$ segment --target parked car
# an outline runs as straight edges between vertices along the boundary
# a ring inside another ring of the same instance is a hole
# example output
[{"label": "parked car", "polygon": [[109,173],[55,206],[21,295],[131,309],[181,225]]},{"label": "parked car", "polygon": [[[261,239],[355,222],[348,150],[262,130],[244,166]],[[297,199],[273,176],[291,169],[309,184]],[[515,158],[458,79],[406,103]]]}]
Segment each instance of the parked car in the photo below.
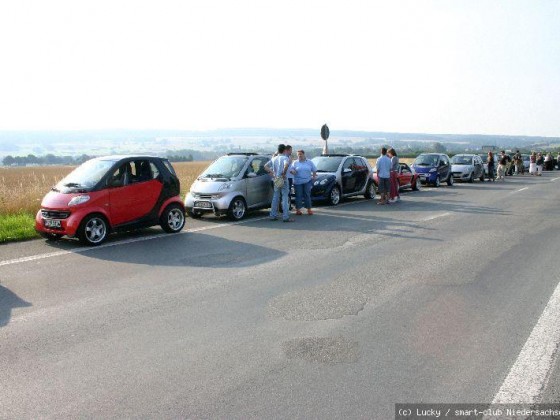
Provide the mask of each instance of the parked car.
[{"label": "parked car", "polygon": [[332,154],[318,156],[312,159],[317,168],[317,178],[314,182],[311,192],[311,197],[313,201],[325,200],[332,205],[337,205],[342,198],[359,195],[363,195],[367,199],[371,199],[375,197],[376,189],[372,176],[373,172],[372,168],[368,161],[364,157],[351,155]]},{"label": "parked car", "polygon": [[100,245],[111,231],[123,230],[160,225],[164,231],[171,233],[182,231],[185,221],[185,211],[180,195],[180,182],[170,162],[164,158],[145,156],[109,156],[90,160],[82,164],[63,179],[43,198],[40,209],[36,215],[35,228],[39,234],[49,240],[59,239],[63,236],[76,237],[85,245]]},{"label": "parked car", "polygon": [[[414,173],[408,165],[404,163],[399,163],[399,169],[397,178],[399,185],[399,190],[410,188],[414,191],[419,190],[419,185],[420,183],[418,174]],[[377,189],[378,186],[378,178],[375,167],[374,170],[373,179]]]},{"label": "parked car", "polygon": [[473,154],[457,154],[451,158],[451,168],[454,180],[459,181],[467,181],[471,183],[476,179],[483,181],[485,180],[484,166],[480,156]]},{"label": "parked car", "polygon": [[217,159],[205,170],[201,174],[192,185],[185,199],[185,206],[187,214],[193,218],[199,218],[206,214],[212,213],[217,216],[226,215],[233,220],[240,220],[244,218],[247,212],[251,210],[270,207],[273,193],[271,178],[265,170],[265,164],[270,160],[270,156],[253,153],[230,153]]},{"label": "parked car", "polygon": [[422,153],[413,161],[412,168],[415,173],[419,175],[419,178],[422,184],[430,184],[439,187],[442,182],[447,182],[448,186],[453,186],[453,179],[449,157],[445,154],[437,153]]}]

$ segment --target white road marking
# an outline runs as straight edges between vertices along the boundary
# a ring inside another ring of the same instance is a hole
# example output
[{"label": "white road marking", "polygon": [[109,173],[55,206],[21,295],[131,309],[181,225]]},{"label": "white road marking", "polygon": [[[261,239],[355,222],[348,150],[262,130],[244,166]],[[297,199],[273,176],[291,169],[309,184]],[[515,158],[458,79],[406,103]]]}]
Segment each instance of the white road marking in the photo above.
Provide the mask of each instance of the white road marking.
[{"label": "white road marking", "polygon": [[518,190],[511,192],[512,193],[520,192],[528,189],[530,187],[526,187],[522,188]]},{"label": "white road marking", "polygon": [[428,221],[433,220],[438,218],[447,216],[451,214],[451,213],[448,212],[440,214],[431,216],[430,216],[421,220],[422,221]]},{"label": "white road marking", "polygon": [[552,182],[557,180],[560,179],[560,177],[557,177],[550,180]]},{"label": "white road marking", "polygon": [[493,401],[494,404],[519,404],[524,403],[531,404],[537,402],[541,392],[545,388],[551,370],[554,365],[560,341],[560,324],[558,320],[560,316],[560,283],[559,283],[514,364]]}]

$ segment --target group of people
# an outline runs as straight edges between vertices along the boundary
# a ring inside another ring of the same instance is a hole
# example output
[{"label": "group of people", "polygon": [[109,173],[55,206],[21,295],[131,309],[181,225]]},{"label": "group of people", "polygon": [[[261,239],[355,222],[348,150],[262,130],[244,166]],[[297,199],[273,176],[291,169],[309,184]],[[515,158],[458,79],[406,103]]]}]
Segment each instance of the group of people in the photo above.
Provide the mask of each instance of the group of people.
[{"label": "group of people", "polygon": [[289,145],[280,144],[272,159],[265,164],[265,169],[273,179],[273,196],[269,218],[273,221],[278,220],[279,216],[279,205],[281,202],[282,218],[283,222],[291,222],[296,221],[290,215],[290,193],[293,185],[295,192],[295,197],[296,215],[303,215],[302,209],[304,206],[309,216],[313,215],[311,203],[311,190],[313,183],[317,176],[317,169],[313,161],[306,158],[304,150],[297,150],[297,159],[292,162],[291,157],[293,148]]},{"label": "group of people", "polygon": [[[525,168],[522,155],[518,149],[512,158],[502,150],[497,159],[497,169],[495,166],[495,160],[493,152],[489,150],[487,159],[488,169],[488,175],[489,181],[494,181],[495,179],[505,181],[505,176],[510,173],[513,175],[525,175]],[[542,176],[543,166],[548,170],[553,170],[553,158],[550,152],[545,156],[540,152],[532,152],[529,158],[529,175]],[[560,152],[557,159],[560,163]],[[496,177],[493,175],[496,171]]]},{"label": "group of people", "polygon": [[376,165],[378,180],[378,187],[380,195],[380,199],[377,204],[384,205],[400,201],[400,197],[398,180],[399,160],[396,151],[392,147],[388,149],[384,147],[381,150],[381,156],[376,160]]}]

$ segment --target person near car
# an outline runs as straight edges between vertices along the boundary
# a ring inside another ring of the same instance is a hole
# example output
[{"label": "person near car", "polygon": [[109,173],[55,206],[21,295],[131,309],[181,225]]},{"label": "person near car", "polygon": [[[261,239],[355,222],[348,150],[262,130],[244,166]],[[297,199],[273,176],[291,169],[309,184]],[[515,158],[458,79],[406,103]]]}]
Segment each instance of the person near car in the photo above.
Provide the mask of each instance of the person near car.
[{"label": "person near car", "polygon": [[313,161],[306,158],[304,150],[297,150],[297,159],[292,164],[289,172],[293,175],[294,183],[295,195],[296,215],[302,215],[302,205],[307,209],[307,215],[313,215],[311,203],[311,190],[315,179],[317,175],[317,169]]},{"label": "person near car", "polygon": [[553,162],[552,155],[549,151],[544,158],[544,165],[545,165],[544,169],[548,171],[550,171],[553,169],[552,160]]},{"label": "person near car", "polygon": [[506,156],[505,151],[501,151],[501,153],[498,161],[497,178],[499,180],[505,181],[505,177],[508,163],[508,160]]},{"label": "person near car", "polygon": [[537,170],[536,163],[536,153],[534,152],[532,152],[530,156],[530,165],[529,172],[531,175],[535,175]]},{"label": "person near car", "polygon": [[523,159],[521,154],[519,150],[517,150],[513,158],[513,162],[515,167],[515,170],[514,175],[524,174],[524,170]]},{"label": "person near car", "polygon": [[383,147],[381,150],[381,154],[376,162],[376,167],[378,179],[378,186],[380,194],[380,201],[376,204],[384,205],[389,203],[388,199],[388,195],[390,191],[390,183],[391,161],[387,155],[387,148]]},{"label": "person near car", "polygon": [[[293,150],[291,145],[286,145],[285,153],[288,157],[290,162],[290,167],[293,162],[292,156]],[[290,194],[291,194],[293,186],[294,176],[291,172],[290,169],[287,174],[287,179],[289,184],[289,188]],[[292,208],[292,204],[290,199],[289,201],[289,209],[291,212]]]},{"label": "person near car", "polygon": [[270,213],[270,220],[278,220],[278,214],[279,202],[282,201],[282,218],[284,222],[290,222],[295,220],[290,218],[289,209],[289,184],[287,180],[287,174],[290,164],[290,160],[286,153],[286,149],[284,144],[280,144],[278,147],[278,154],[265,164],[265,168],[272,177],[273,179],[273,196]]},{"label": "person near car", "polygon": [[391,161],[390,184],[389,200],[394,202],[400,201],[399,186],[398,178],[399,168],[399,159],[395,150],[392,147],[387,150],[387,154]]},{"label": "person near car", "polygon": [[488,173],[488,181],[495,181],[495,165],[494,156],[491,150],[490,152],[489,150],[487,159]]},{"label": "person near car", "polygon": [[538,176],[542,176],[543,167],[544,161],[544,159],[541,152],[540,151],[537,155],[536,160],[536,175]]}]

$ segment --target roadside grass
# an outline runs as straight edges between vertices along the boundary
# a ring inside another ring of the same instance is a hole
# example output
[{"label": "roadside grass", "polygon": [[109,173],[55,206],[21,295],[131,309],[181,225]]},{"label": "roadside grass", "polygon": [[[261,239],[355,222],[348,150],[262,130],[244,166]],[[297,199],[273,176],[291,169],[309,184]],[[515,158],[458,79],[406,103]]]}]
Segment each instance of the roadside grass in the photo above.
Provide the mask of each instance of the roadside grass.
[{"label": "roadside grass", "polygon": [[34,229],[34,215],[30,213],[21,213],[17,214],[6,214],[0,215],[0,243],[26,240],[40,237],[39,236]]}]

